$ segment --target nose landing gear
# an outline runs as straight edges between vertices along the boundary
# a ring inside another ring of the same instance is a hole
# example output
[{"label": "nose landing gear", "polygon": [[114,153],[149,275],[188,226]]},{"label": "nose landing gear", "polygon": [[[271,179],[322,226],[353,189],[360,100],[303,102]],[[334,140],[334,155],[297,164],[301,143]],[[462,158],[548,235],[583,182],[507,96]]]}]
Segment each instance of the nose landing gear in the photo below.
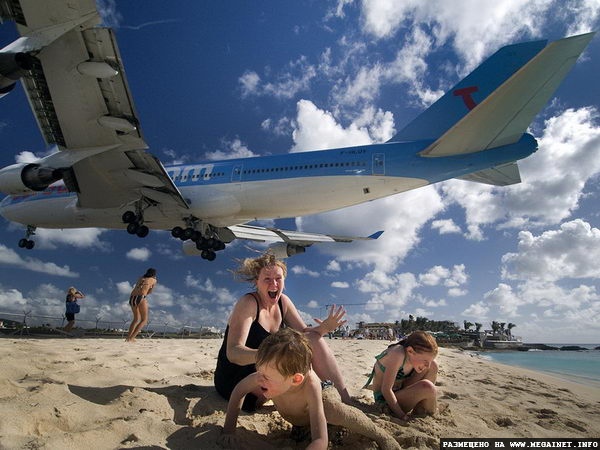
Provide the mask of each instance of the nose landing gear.
[{"label": "nose landing gear", "polygon": [[33,249],[35,245],[34,241],[29,239],[30,236],[35,235],[36,226],[30,225],[28,225],[26,231],[26,236],[18,241],[18,245],[20,248],[24,248],[29,250]]}]

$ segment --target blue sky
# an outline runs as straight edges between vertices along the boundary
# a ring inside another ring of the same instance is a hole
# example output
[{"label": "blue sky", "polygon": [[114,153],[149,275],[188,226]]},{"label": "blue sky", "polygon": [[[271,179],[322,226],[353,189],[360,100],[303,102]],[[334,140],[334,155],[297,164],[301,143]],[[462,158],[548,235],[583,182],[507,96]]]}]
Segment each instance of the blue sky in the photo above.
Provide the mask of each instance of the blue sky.
[{"label": "blue sky", "polygon": [[[104,0],[99,4],[106,24],[114,27],[148,149],[165,163],[276,154],[385,141],[500,46],[527,40],[555,39],[600,28],[600,1],[406,1],[380,0],[213,2],[184,1],[166,9],[164,1],[118,2]],[[289,260],[286,290],[308,321],[325,315],[325,304],[346,303],[349,322],[401,320],[411,314],[432,319],[479,322],[487,329],[492,320],[517,324],[513,332],[529,342],[600,342],[600,123],[598,113],[600,102],[600,39],[596,36],[546,109],[536,119],[531,128],[539,143],[538,153],[520,163],[523,183],[503,189],[454,180],[369,203],[320,215],[268,222],[281,228],[349,235],[365,235],[386,230],[377,242],[315,246]],[[150,299],[151,327],[224,326],[234,302],[252,286],[235,281],[231,273],[239,260],[265,248],[240,241],[229,246],[213,263],[182,255],[181,244],[166,232],[153,231],[144,241],[119,230],[38,230],[35,249],[27,253],[16,246],[24,228],[1,219],[0,226],[0,312],[60,317],[64,311],[64,291],[73,284],[86,293],[78,320],[124,322],[131,320],[127,300],[132,283],[149,267],[157,268],[159,284]],[[20,87],[0,101],[0,165],[29,160],[48,152]],[[5,46],[17,37],[13,23],[0,25],[0,46]]]}]

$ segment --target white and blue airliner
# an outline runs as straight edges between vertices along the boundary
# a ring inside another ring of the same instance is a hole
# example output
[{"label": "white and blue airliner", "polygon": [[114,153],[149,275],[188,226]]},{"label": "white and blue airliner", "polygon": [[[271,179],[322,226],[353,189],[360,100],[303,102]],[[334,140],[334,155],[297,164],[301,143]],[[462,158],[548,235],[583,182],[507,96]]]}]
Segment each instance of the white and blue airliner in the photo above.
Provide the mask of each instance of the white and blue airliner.
[{"label": "white and blue airliner", "polygon": [[377,238],[381,232],[365,237],[347,237],[251,226],[248,222],[264,219],[297,217],[351,206],[453,178],[496,185],[508,185],[521,182],[517,162],[537,151],[537,141],[525,130],[548,101],[595,33],[569,37],[550,43],[539,41],[521,43],[501,48],[386,143],[272,156],[204,162],[166,167],[147,150],[112,29],[98,26],[100,19],[94,0],[5,0],[0,2],[1,19],[15,21],[20,38],[0,50],[0,96],[8,94],[20,79],[46,143],[57,147],[58,151],[34,163],[11,165],[0,170],[0,191],[7,195],[0,204],[0,215],[26,226],[26,236],[19,241],[19,247],[33,249],[35,228],[91,228],[126,229],[130,234],[145,237],[150,229],[171,230],[171,235],[183,241],[184,251],[211,260],[234,239],[274,242],[273,251],[279,256],[290,256],[315,243]]}]

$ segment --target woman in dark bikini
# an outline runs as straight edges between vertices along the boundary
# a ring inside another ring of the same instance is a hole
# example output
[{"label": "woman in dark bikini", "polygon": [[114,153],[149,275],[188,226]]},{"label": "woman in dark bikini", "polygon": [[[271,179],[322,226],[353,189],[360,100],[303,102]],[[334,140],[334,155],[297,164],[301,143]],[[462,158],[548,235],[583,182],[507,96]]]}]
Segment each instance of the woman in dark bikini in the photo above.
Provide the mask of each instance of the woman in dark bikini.
[{"label": "woman in dark bikini", "polygon": [[126,340],[128,342],[134,342],[137,335],[147,323],[148,319],[148,306],[147,297],[152,291],[156,284],[156,270],[150,267],[145,274],[138,280],[130,295],[129,304],[132,309],[133,317]]},{"label": "woman in dark bikini", "polygon": [[[290,298],[283,293],[285,276],[287,272],[286,265],[269,252],[260,257],[244,260],[237,272],[241,277],[255,284],[255,292],[243,295],[236,304],[229,319],[222,346],[219,352],[214,380],[216,389],[225,399],[229,399],[232,391],[239,381],[255,371],[255,364],[258,346],[267,337],[286,325],[307,334],[313,349],[313,369],[322,380],[331,380],[339,392],[343,401],[347,403],[351,400],[332,352],[321,336],[336,329],[346,322],[342,320],[345,313],[344,309],[332,307],[328,317],[324,321],[317,320],[318,326],[308,328]],[[259,391],[246,395],[242,410],[253,411],[267,400]]]}]

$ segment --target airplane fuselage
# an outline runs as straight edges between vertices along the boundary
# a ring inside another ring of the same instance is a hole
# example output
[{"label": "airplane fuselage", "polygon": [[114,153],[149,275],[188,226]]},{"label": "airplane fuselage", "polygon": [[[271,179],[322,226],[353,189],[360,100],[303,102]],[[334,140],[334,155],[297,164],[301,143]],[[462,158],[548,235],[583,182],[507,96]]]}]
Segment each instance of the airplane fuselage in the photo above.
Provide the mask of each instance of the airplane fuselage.
[{"label": "airplane fuselage", "polygon": [[[189,206],[189,210],[166,210],[158,207],[145,210],[145,223],[153,229],[168,229],[181,224],[182,218],[192,215],[216,227],[224,227],[256,220],[302,216],[351,206],[482,170],[527,157],[537,149],[537,143],[531,135],[525,134],[517,143],[475,153],[445,157],[426,157],[418,154],[433,141],[399,142],[278,155],[170,166],[164,167]],[[125,204],[119,208],[80,208],[76,192],[69,192],[60,181],[41,192],[23,195],[5,197],[0,204],[0,213],[9,220],[45,228],[73,228],[94,227],[122,229],[127,225],[120,220],[121,214],[130,207]]]}]

